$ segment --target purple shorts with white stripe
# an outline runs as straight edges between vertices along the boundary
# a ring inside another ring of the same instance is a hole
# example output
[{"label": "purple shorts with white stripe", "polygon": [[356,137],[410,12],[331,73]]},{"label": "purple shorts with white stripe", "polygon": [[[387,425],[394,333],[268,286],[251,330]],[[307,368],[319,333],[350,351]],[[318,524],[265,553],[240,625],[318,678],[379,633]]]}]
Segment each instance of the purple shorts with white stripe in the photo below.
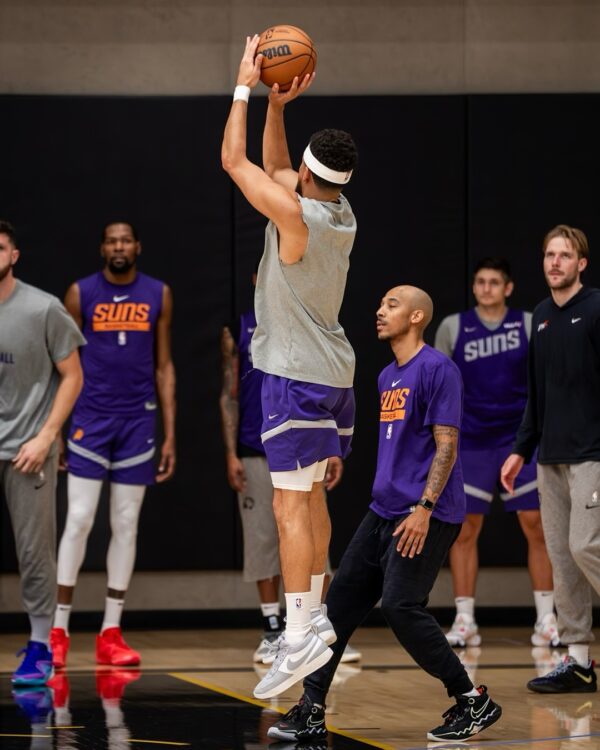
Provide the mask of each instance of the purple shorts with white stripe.
[{"label": "purple shorts with white stripe", "polygon": [[103,415],[79,409],[73,413],[67,446],[68,471],[75,476],[92,479],[102,479],[107,478],[112,482],[125,484],[150,485],[154,483],[155,477],[154,459],[155,449],[155,411],[135,417]]},{"label": "purple shorts with white stripe", "polygon": [[537,488],[537,478],[536,457],[531,462],[525,465],[515,481],[515,492],[512,496],[501,488],[499,484],[500,470],[505,460],[512,451],[512,444],[498,448],[477,450],[461,449],[460,453],[465,487],[467,513],[489,515],[495,488],[500,488],[500,497],[503,502],[503,506],[506,511],[538,510],[540,506]]},{"label": "purple shorts with white stripe", "polygon": [[339,388],[289,379],[278,376],[265,374],[262,386],[262,399],[263,421],[261,436],[270,471],[291,471],[334,456],[346,457],[350,451],[354,427],[355,405],[353,388]]}]

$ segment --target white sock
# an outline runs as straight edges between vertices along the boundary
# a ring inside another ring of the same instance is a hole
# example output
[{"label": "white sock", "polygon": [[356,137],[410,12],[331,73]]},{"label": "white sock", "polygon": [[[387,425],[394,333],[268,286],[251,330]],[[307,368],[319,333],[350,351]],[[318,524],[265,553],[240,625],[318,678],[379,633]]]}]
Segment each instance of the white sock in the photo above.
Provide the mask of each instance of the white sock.
[{"label": "white sock", "polygon": [[467,697],[478,697],[480,694],[477,688],[473,687],[471,691],[461,694]]},{"label": "white sock", "polygon": [[533,591],[536,610],[536,621],[540,622],[546,614],[554,613],[554,602],[553,591]]},{"label": "white sock", "polygon": [[52,624],[52,616],[36,616],[29,614],[29,616],[31,631],[30,640],[45,644],[47,647],[49,644],[49,635]]},{"label": "white sock", "polygon": [[120,627],[120,622],[124,604],[124,599],[115,599],[110,597],[106,597],[105,602],[105,610],[104,619],[101,630],[102,634],[106,629],[114,627]]},{"label": "white sock", "polygon": [[315,610],[319,609],[321,604],[325,573],[318,575],[311,575],[310,607],[311,610]]},{"label": "white sock", "polygon": [[274,602],[272,603],[261,603],[261,610],[263,617],[280,616],[280,606],[279,602]]},{"label": "white sock", "polygon": [[310,631],[310,625],[311,621],[310,612],[310,608],[311,592],[303,592],[299,593],[285,593],[286,605],[286,620],[285,637],[287,642],[292,645],[300,643]]},{"label": "white sock", "polygon": [[589,644],[568,644],[568,655],[574,659],[581,667],[588,668],[590,663],[589,654]]},{"label": "white sock", "polygon": [[462,614],[469,615],[474,620],[474,611],[475,597],[459,597],[455,598],[455,602],[456,610],[457,614]]},{"label": "white sock", "polygon": [[53,627],[63,629],[68,636],[69,633],[69,622],[72,609],[72,605],[62,604],[58,604],[55,613]]}]

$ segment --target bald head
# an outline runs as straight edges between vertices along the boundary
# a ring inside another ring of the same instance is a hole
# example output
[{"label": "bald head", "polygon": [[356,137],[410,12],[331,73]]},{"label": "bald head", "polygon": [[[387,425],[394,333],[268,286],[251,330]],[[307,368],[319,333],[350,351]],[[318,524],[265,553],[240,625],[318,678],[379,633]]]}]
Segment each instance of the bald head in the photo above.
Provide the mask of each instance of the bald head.
[{"label": "bald head", "polygon": [[[407,308],[411,316],[413,324],[417,327],[420,332],[423,332],[431,321],[433,316],[433,303],[431,298],[426,292],[419,288],[408,285],[403,285],[394,288],[387,293],[386,297],[397,299],[402,306]],[[418,316],[414,316],[414,313],[422,313]],[[418,318],[415,322],[414,317]]]}]

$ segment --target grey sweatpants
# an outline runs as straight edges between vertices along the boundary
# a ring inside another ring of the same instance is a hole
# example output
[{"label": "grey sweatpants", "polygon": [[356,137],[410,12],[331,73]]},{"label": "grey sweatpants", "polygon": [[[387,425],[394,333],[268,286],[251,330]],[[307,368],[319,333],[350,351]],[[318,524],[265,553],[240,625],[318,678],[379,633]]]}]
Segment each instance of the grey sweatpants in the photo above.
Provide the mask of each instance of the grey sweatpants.
[{"label": "grey sweatpants", "polygon": [[600,462],[585,462],[578,464],[538,465],[538,485],[542,522],[547,549],[553,568],[554,592],[560,639],[565,644],[588,643],[594,640],[592,629],[592,588],[600,595]]},{"label": "grey sweatpants", "polygon": [[24,474],[14,469],[10,460],[0,460],[0,484],[7,502],[14,535],[19,568],[23,606],[27,613],[34,616],[53,616],[56,604],[56,485],[58,453],[54,445],[40,473]]}]

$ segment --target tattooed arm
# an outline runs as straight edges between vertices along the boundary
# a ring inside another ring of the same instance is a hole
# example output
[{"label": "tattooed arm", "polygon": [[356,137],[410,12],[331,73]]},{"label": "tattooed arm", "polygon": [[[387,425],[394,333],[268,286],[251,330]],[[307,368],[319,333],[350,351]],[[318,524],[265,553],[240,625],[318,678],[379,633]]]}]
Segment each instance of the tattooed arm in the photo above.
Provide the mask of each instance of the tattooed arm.
[{"label": "tattooed arm", "polygon": [[[454,427],[439,425],[433,425],[433,433],[436,444],[436,452],[431,463],[425,488],[421,497],[435,503],[445,487],[457,457],[459,430]],[[422,551],[428,531],[431,512],[417,504],[415,509],[396,529],[392,535],[400,537],[397,544],[397,550],[404,557],[408,556],[412,558]]]},{"label": "tattooed arm", "polygon": [[239,492],[243,491],[246,480],[243,464],[237,454],[237,443],[239,419],[239,353],[231,332],[228,327],[223,327],[221,339],[222,376],[222,386],[220,398],[220,406],[223,438],[225,446],[228,482],[233,489]]},{"label": "tattooed arm", "polygon": [[455,427],[440,425],[433,425],[433,433],[436,444],[436,451],[429,471],[426,485],[422,497],[435,503],[445,487],[457,457],[459,430]]}]

